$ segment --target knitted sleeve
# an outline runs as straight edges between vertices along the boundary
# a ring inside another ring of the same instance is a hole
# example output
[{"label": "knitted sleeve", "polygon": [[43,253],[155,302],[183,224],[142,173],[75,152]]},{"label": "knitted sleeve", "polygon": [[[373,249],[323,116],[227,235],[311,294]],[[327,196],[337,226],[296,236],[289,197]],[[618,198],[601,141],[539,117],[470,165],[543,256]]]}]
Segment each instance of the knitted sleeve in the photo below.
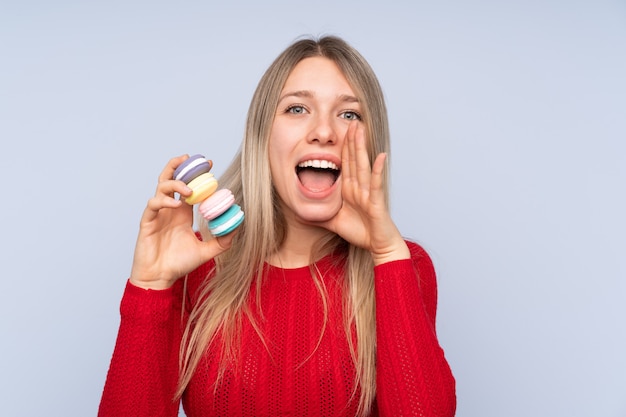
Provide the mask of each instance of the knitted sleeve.
[{"label": "knitted sleeve", "polygon": [[179,402],[174,399],[178,376],[178,361],[182,327],[181,304],[182,296],[181,285],[176,285],[166,290],[145,290],[127,282],[120,308],[121,320],[116,343],[99,408],[98,417],[119,417],[178,416]]},{"label": "knitted sleeve", "polygon": [[412,259],[396,261],[380,265],[375,268],[376,317],[377,323],[377,404],[380,416],[407,416],[446,417],[454,415],[456,406],[455,381],[436,336],[435,324],[437,297],[436,278],[432,262],[424,250],[414,243],[408,242]]}]

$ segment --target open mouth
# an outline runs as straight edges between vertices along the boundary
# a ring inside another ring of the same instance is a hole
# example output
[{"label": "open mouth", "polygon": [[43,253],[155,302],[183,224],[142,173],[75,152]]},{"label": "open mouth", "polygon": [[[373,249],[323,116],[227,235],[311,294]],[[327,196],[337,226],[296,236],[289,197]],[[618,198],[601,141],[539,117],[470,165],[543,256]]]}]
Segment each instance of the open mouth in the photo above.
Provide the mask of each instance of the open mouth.
[{"label": "open mouth", "polygon": [[308,190],[312,192],[321,192],[329,189],[334,185],[340,174],[340,168],[333,162],[326,160],[307,160],[299,163],[296,167],[296,173],[302,185]]}]

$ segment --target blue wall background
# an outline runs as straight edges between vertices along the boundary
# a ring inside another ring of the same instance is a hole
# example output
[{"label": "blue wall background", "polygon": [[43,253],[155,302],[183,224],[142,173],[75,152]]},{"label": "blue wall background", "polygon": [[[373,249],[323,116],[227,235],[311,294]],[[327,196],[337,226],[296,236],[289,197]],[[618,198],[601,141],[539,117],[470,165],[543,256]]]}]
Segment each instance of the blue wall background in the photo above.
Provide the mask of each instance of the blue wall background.
[{"label": "blue wall background", "polygon": [[3,270],[0,297],[0,403],[5,416],[95,416],[117,331],[119,302],[130,267],[139,218],[163,165],[174,154],[202,152],[212,157],[218,177],[237,150],[248,104],[261,73],[280,51],[301,34],[339,34],[358,48],[377,71],[388,101],[392,131],[393,216],[405,235],[421,242],[432,255],[440,277],[439,335],[458,381],[458,417],[626,416],[626,116],[626,4],[622,1],[537,1],[289,2],[269,0],[262,3],[234,1],[228,5],[197,1],[5,2],[0,6],[0,145],[4,190],[0,207],[2,223],[0,260]]}]

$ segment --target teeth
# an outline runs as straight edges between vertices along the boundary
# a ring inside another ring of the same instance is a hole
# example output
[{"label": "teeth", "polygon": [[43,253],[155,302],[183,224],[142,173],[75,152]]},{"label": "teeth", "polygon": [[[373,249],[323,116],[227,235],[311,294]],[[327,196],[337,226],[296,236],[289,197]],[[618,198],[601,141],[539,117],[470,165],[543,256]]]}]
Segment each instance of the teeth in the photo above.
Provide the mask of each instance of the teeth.
[{"label": "teeth", "polygon": [[318,168],[338,170],[338,166],[334,163],[330,161],[326,160],[308,160],[302,162],[298,164],[298,167],[303,168],[310,167],[314,168]]}]

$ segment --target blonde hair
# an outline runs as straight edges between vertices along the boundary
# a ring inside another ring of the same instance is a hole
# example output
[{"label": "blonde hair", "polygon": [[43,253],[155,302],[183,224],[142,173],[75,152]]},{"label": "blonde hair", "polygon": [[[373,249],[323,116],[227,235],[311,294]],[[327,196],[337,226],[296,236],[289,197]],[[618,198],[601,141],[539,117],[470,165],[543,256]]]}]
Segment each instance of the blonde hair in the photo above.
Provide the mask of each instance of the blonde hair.
[{"label": "blonde hair", "polygon": [[[318,39],[302,39],[295,42],[279,55],[261,78],[250,104],[244,137],[240,150],[220,180],[220,186],[231,189],[246,215],[246,219],[233,240],[232,249],[215,258],[216,268],[201,289],[198,301],[191,312],[181,347],[181,373],[178,395],[182,395],[208,346],[220,349],[224,358],[219,380],[227,367],[237,367],[239,340],[242,319],[249,319],[262,340],[264,338],[249,308],[247,301],[253,290],[259,297],[264,263],[280,246],[285,237],[286,224],[279,207],[279,199],[272,184],[268,154],[269,137],[281,90],[294,67],[305,58],[320,56],[335,61],[362,103],[362,119],[365,125],[371,164],[378,153],[389,151],[389,134],[386,109],[381,88],[371,67],[357,51],[340,38],[326,36]],[[376,393],[376,372],[375,365],[376,347],[373,263],[368,251],[348,244],[338,236],[330,233],[312,249],[311,262],[332,250],[345,248],[344,312],[346,333],[356,371],[355,391],[360,388],[359,413],[365,415],[370,412]],[[327,300],[314,264],[310,270],[326,307]],[[383,179],[387,202],[388,172],[386,168]],[[204,223],[200,228],[204,239],[211,238]],[[357,340],[356,346],[352,343],[351,328],[356,332]],[[219,333],[221,346],[215,345]],[[256,289],[251,288],[256,280]]]}]

